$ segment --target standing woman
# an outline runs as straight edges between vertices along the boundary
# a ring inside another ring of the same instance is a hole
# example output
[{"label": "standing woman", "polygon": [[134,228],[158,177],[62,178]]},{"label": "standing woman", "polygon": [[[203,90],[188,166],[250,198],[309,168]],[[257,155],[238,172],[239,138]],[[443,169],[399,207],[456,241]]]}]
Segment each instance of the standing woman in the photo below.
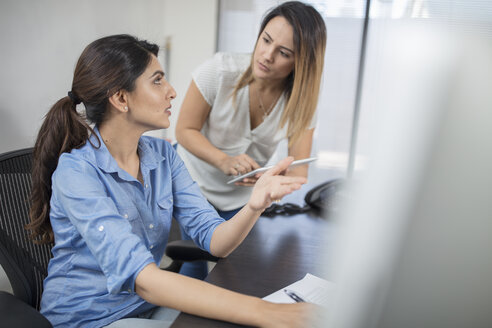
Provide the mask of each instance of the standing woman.
[{"label": "standing woman", "polygon": [[[76,66],[70,92],[53,106],[46,116],[35,144],[30,229],[35,240],[54,243],[41,303],[41,311],[55,327],[168,327],[176,315],[175,309],[198,315],[242,324],[266,327],[303,327],[309,304],[273,304],[260,299],[232,292],[192,278],[159,269],[159,265],[165,249],[173,216],[200,247],[219,257],[227,256],[242,242],[262,212],[271,202],[300,187],[306,178],[278,176],[293,159],[285,159],[259,179],[247,205],[229,221],[224,221],[202,195],[169,142],[141,135],[146,131],[168,127],[171,104],[176,95],[171,85],[165,80],[163,71],[157,59],[158,46],[127,35],[115,35],[96,40],[85,48]],[[83,102],[87,119],[96,125],[92,129],[77,111],[76,105]]]},{"label": "standing woman", "polygon": [[[176,136],[179,143],[178,152],[204,195],[214,206],[223,218],[229,219],[247,202],[257,177],[247,178],[235,184],[227,184],[231,176],[246,173],[266,164],[273,154],[281,139],[288,137],[288,154],[296,159],[302,159],[310,156],[315,122],[315,115],[323,68],[326,39],[326,28],[322,17],[312,6],[296,1],[283,3],[269,11],[263,19],[253,55],[218,53],[192,73],[193,78],[182,105],[176,129]],[[196,263],[186,263],[181,272],[202,279],[206,274],[206,266]],[[288,171],[287,175],[307,177],[308,167],[304,165]],[[182,233],[184,239],[190,238]]]}]

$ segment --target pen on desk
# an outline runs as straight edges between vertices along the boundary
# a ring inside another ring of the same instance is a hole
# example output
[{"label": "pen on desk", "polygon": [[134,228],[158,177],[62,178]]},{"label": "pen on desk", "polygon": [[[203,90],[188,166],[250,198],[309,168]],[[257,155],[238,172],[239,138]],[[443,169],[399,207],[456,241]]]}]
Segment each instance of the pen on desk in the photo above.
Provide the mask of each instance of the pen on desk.
[{"label": "pen on desk", "polygon": [[304,302],[306,301],[295,292],[291,290],[285,289],[284,288],[284,292],[291,298],[296,302]]}]

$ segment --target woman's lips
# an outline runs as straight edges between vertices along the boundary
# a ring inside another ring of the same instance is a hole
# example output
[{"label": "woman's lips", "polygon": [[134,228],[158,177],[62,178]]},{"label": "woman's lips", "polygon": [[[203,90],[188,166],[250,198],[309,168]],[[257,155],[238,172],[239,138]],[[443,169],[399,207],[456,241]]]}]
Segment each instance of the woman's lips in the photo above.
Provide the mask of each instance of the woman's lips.
[{"label": "woman's lips", "polygon": [[258,65],[260,69],[261,70],[267,72],[269,71],[269,68],[265,65],[259,62],[258,61]]}]

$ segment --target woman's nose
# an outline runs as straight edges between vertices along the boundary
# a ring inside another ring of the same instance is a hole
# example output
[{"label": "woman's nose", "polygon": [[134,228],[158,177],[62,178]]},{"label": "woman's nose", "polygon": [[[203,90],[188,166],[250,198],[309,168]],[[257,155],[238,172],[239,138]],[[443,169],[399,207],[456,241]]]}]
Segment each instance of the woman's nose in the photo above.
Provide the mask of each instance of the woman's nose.
[{"label": "woman's nose", "polygon": [[176,97],[176,92],[174,88],[173,88],[171,84],[167,84],[169,85],[168,96],[171,99],[175,99]]},{"label": "woman's nose", "polygon": [[272,47],[267,47],[263,53],[263,56],[266,60],[271,61],[273,60],[273,55],[275,51],[276,50]]}]

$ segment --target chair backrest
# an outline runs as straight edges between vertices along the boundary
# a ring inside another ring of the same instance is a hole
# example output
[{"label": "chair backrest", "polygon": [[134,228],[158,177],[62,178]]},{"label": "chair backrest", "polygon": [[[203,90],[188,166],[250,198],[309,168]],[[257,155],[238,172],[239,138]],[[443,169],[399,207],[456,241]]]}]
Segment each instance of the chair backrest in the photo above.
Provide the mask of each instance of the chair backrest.
[{"label": "chair backrest", "polygon": [[39,310],[44,278],[47,274],[47,268],[51,255],[52,244],[38,245],[31,241],[27,232],[24,227],[29,221],[29,197],[31,189],[32,147],[6,153],[0,155],[0,264],[3,268],[11,284],[14,295]]}]

